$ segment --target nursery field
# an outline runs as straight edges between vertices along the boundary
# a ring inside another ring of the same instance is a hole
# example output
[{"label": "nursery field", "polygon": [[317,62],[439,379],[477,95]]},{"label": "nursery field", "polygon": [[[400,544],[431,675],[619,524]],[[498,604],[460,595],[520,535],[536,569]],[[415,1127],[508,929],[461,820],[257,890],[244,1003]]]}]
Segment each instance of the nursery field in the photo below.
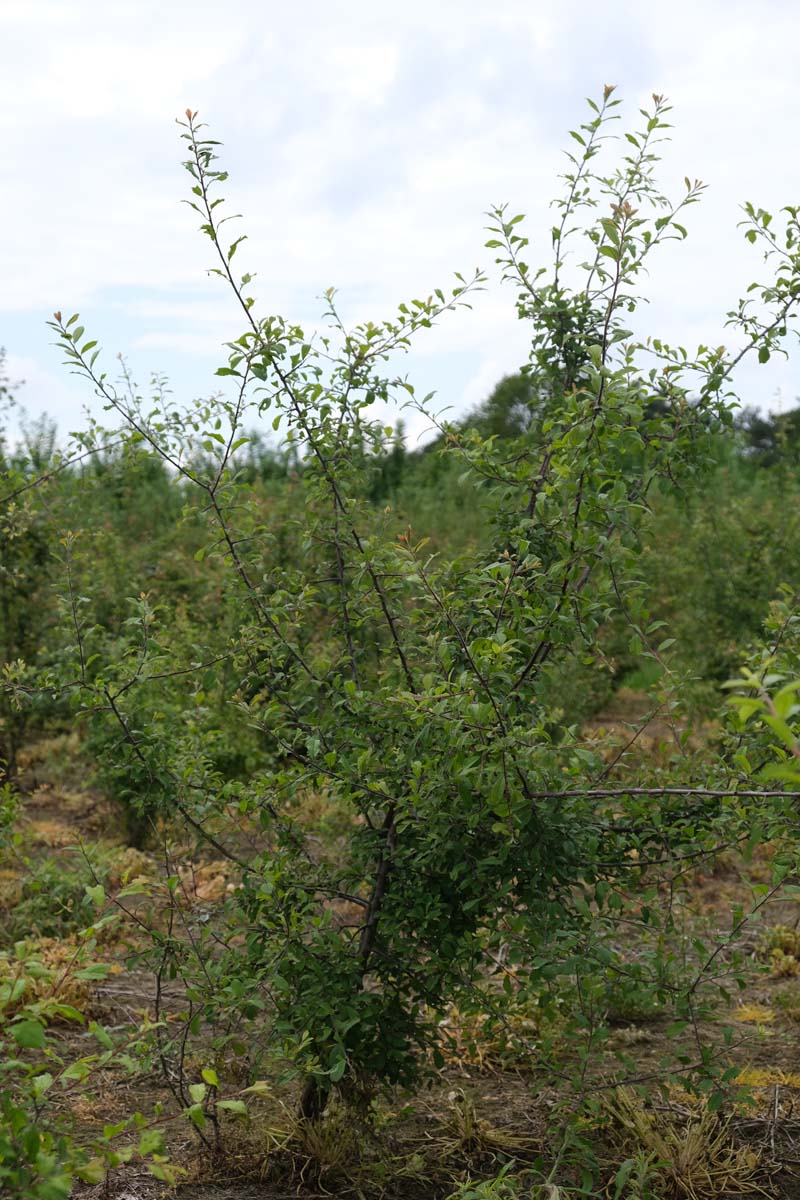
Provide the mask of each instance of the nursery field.
[{"label": "nursery field", "polygon": [[[398,307],[390,318],[348,327],[329,288],[316,334],[278,316],[262,316],[219,208],[227,175],[195,111],[180,120],[193,211],[241,325],[208,399],[180,402],[160,377],[142,389],[122,360],[113,378],[81,316],[55,311],[49,327],[68,367],[82,378],[106,415],[64,442],[45,419],[13,439],[2,431],[21,390],[0,367],[0,1193],[18,1200],[305,1197],[467,1200],[694,1200],[800,1196],[800,412],[756,413],[735,392],[738,365],[792,350],[800,297],[799,210],[744,207],[744,248],[756,244],[760,277],[722,318],[729,344],[688,350],[630,330],[651,255],[688,236],[684,221],[704,186],[687,178],[677,198],[662,194],[657,169],[670,106],[657,94],[618,138],[619,100],[607,86],[572,137],[546,265],[531,270],[523,215],[491,209],[490,266]],[[446,422],[399,369],[409,344],[497,283],[530,329],[530,357],[473,411]],[[429,421],[428,441],[410,451],[400,416],[389,426],[374,416],[381,402]]]}]

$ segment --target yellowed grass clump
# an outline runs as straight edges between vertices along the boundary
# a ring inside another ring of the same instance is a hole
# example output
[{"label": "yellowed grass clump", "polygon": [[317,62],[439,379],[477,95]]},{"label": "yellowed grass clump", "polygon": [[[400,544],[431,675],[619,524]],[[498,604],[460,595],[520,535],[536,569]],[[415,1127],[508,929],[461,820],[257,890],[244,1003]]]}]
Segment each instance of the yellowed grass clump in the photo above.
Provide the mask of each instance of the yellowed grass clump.
[{"label": "yellowed grass clump", "polygon": [[656,1194],[680,1197],[686,1200],[714,1200],[729,1195],[771,1195],[762,1185],[764,1181],[760,1151],[752,1146],[736,1145],[729,1124],[705,1108],[687,1118],[669,1109],[658,1111],[647,1108],[633,1089],[621,1087],[606,1104],[606,1110],[620,1133],[623,1145],[634,1154],[647,1159]]}]

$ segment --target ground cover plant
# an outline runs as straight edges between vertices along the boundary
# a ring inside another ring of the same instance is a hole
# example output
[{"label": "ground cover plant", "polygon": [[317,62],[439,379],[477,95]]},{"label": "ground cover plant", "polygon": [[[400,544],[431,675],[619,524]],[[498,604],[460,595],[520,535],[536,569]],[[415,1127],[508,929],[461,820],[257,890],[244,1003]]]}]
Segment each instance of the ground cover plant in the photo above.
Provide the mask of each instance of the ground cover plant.
[{"label": "ground cover plant", "polygon": [[[658,95],[631,131],[614,138],[620,103],[609,86],[574,136],[547,267],[531,268],[522,217],[494,207],[488,245],[520,318],[531,325],[531,361],[471,422],[443,424],[398,369],[410,341],[497,282],[483,269],[401,306],[388,320],[347,328],[331,288],[315,335],[280,316],[259,316],[251,272],[239,273],[244,237],[228,238],[215,143],[191,110],[182,121],[191,201],[244,327],[217,373],[227,392],[184,408],[157,378],[148,391],[103,373],[100,349],[75,316],[55,315],[51,326],[68,363],[102,397],[111,425],[94,424],[65,455],[4,455],[4,632],[5,840],[14,927],[1,992],[5,1080],[0,1170],[19,1195],[47,1200],[140,1160],[164,1183],[179,1178],[182,1121],[215,1169],[364,1194],[539,1194],[714,1195],[762,1187],[761,1154],[733,1143],[736,1055],[709,1014],[747,980],[748,930],[769,905],[791,902],[797,796],[795,563],[752,567],[734,545],[733,594],[724,564],[708,566],[709,532],[697,521],[681,579],[658,531],[677,530],[700,485],[711,498],[736,447],[734,373],[741,360],[782,352],[800,303],[799,210],[744,209],[744,236],[765,251],[767,278],[726,315],[736,347],[675,348],[629,331],[651,254],[686,237],[683,212],[700,199],[703,185],[687,179],[676,201],[663,196],[656,174],[670,106]],[[493,1123],[463,1088],[449,1087],[433,1135],[403,1135],[401,1093],[414,1097],[457,1065],[523,1068],[525,1102],[557,1089],[535,1129]],[[69,757],[82,780],[73,816],[79,855],[71,859],[38,784],[33,732],[68,733],[82,731]],[[438,424],[438,443],[409,466],[398,431],[374,420],[373,404],[401,398]],[[124,956],[134,979],[154,981],[135,1022],[104,1023],[101,995]],[[158,1071],[162,1088],[100,1122],[96,1111],[115,1079],[140,1080]],[[476,512],[464,529],[438,531],[430,497],[445,488]],[[630,1085],[679,1089],[668,1115],[637,1116]],[[726,932],[702,906],[702,879],[731,877]],[[670,1030],[651,1059],[618,1032],[653,1021]],[[759,954],[781,978],[792,979],[792,941],[781,933]],[[706,613],[731,640],[698,659]],[[768,546],[783,515],[770,493],[758,512]],[[750,654],[734,708],[718,686]],[[267,455],[253,425],[266,419],[287,448]],[[49,618],[35,628],[19,618],[39,589]],[[42,884],[62,897],[57,913],[37,906]],[[684,576],[698,598],[688,615],[679,598]],[[613,720],[584,723],[615,696]],[[692,731],[688,715],[703,706],[706,725]],[[603,1149],[592,1131],[614,1129]]]}]

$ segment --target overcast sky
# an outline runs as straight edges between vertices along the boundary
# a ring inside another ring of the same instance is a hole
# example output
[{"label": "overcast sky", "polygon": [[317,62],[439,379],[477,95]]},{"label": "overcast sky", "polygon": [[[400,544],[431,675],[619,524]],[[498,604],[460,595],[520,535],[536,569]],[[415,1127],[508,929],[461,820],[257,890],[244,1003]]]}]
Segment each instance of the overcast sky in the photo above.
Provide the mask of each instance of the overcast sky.
[{"label": "overcast sky", "polygon": [[[622,0],[504,0],[308,1],[300,5],[250,0],[0,0],[0,344],[7,347],[10,374],[28,381],[19,396],[32,415],[47,411],[64,431],[81,425],[90,394],[60,366],[45,323],[53,310],[80,311],[88,335],[101,339],[110,373],[121,350],[143,384],[154,370],[168,374],[177,395],[188,399],[216,391],[221,342],[241,332],[241,319],[219,280],[205,277],[212,250],[182,198],[189,193],[175,118],[191,105],[221,141],[231,210],[244,213],[238,263],[256,273],[260,313],[278,312],[314,328],[323,289],[335,285],[346,322],[388,316],[396,303],[450,284],[453,271],[489,265],[484,212],[498,201],[529,215],[530,263],[548,262],[548,202],[556,192],[569,130],[586,118],[585,98],[615,83],[631,120],[655,90],[671,98],[675,126],[662,173],[665,190],[680,193],[686,174],[709,184],[703,204],[688,211],[689,241],[667,247],[649,275],[648,331],[685,344],[726,342],[724,314],[763,268],[736,228],[745,199],[772,210],[800,200],[800,3],[796,0],[678,0],[660,7]],[[498,285],[420,340],[404,366],[419,392],[437,391],[439,405],[458,413],[486,396],[500,377],[526,361],[529,333],[515,317],[513,292]],[[773,409],[800,396],[800,355],[744,370],[739,387],[745,402]]]}]

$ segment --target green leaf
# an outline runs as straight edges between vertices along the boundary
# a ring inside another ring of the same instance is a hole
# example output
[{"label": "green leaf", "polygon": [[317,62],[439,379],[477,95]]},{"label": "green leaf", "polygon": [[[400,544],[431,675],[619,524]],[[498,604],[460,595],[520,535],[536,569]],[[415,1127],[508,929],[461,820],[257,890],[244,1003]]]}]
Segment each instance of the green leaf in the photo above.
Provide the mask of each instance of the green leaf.
[{"label": "green leaf", "polygon": [[[130,883],[125,885],[116,895],[117,900],[133,896],[141,895],[150,893],[152,889],[152,885],[144,881],[137,881],[135,880]],[[202,559],[202,554],[199,550],[195,556],[196,561],[199,554]]]},{"label": "green leaf", "polygon": [[102,1184],[106,1178],[106,1163],[100,1158],[95,1158],[82,1165],[75,1168],[75,1172],[78,1178],[83,1182],[90,1184]]},{"label": "green leaf", "polygon": [[27,1019],[11,1024],[10,1031],[12,1037],[20,1047],[30,1049],[43,1049],[46,1043],[45,1028],[41,1022],[31,1019]]},{"label": "green leaf", "polygon": [[54,1076],[48,1072],[42,1072],[32,1078],[31,1082],[34,1093],[37,1097],[42,1096],[49,1090],[53,1083]]},{"label": "green leaf", "polygon": [[94,1021],[90,1021],[89,1026],[89,1030],[98,1041],[108,1050],[113,1050],[114,1044],[110,1036],[104,1027]]},{"label": "green leaf", "polygon": [[162,1154],[164,1151],[164,1132],[160,1129],[147,1129],[141,1134],[137,1149],[138,1154],[143,1157],[153,1154]]},{"label": "green leaf", "polygon": [[230,246],[227,255],[228,262],[230,262],[234,255],[239,245],[246,239],[247,235],[242,235],[233,242]]},{"label": "green leaf", "polygon": [[796,735],[786,722],[778,717],[769,714],[765,714],[764,719],[765,723],[773,730],[788,749],[792,750],[797,743]]},{"label": "green leaf", "polygon": [[147,1164],[147,1168],[153,1177],[168,1184],[173,1187],[177,1184],[179,1176],[186,1173],[184,1168],[169,1165],[162,1162],[152,1162]]},{"label": "green leaf", "polygon": [[93,963],[75,972],[74,977],[78,980],[83,982],[100,981],[105,980],[109,975],[111,968],[109,964],[97,963]]},{"label": "green leaf", "polygon": [[789,783],[800,783],[800,762],[793,766],[789,763],[773,763],[765,765],[760,771],[759,775],[762,779],[781,781]]},{"label": "green leaf", "polygon": [[335,1083],[340,1081],[343,1077],[347,1068],[347,1058],[343,1055],[335,1060],[328,1072],[331,1082]]},{"label": "green leaf", "polygon": [[205,1114],[199,1103],[195,1103],[185,1111],[188,1118],[197,1128],[202,1129],[206,1128],[207,1120]]},{"label": "green leaf", "polygon": [[779,691],[775,693],[772,699],[773,706],[778,717],[784,720],[793,714],[797,707],[797,693],[800,688],[800,681],[795,681],[783,686]]},{"label": "green leaf", "polygon": [[271,1096],[273,1093],[273,1086],[268,1080],[257,1080],[256,1082],[243,1090],[245,1094],[251,1093],[260,1096]]}]

